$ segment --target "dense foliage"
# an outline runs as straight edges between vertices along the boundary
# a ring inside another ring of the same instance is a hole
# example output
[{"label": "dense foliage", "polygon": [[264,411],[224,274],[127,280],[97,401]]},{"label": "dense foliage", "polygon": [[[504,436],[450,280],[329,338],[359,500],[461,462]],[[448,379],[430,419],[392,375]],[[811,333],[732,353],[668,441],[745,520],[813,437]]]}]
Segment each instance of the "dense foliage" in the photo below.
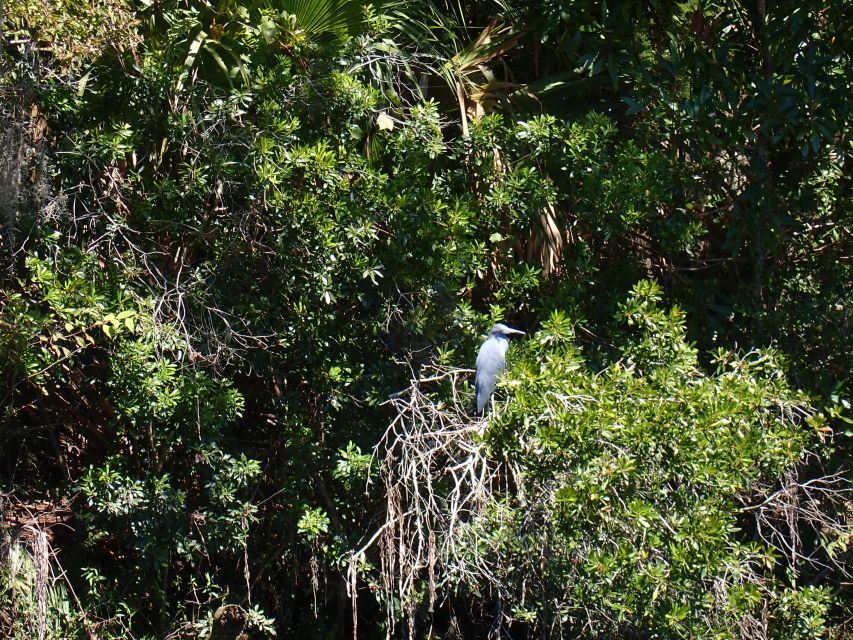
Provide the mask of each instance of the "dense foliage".
[{"label": "dense foliage", "polygon": [[[614,637],[805,638],[843,634],[850,611],[851,498],[848,487],[853,292],[849,27],[853,17],[849,2],[578,2],[362,3],[348,0],[7,2],[2,16],[0,194],[2,265],[0,324],[3,564],[0,573],[0,633],[17,637],[178,638],[220,634],[229,612],[241,612],[236,634],[323,637],[438,634]],[[529,330],[516,344],[492,414],[483,419],[470,413],[470,368],[483,332],[498,319]],[[460,522],[449,481],[465,450],[475,453],[491,483]],[[430,479],[429,537],[408,519],[419,511],[418,478]],[[431,450],[443,446],[420,475],[404,475],[414,445]],[[427,416],[440,415],[458,428],[446,443]],[[425,438],[406,440],[398,425],[427,428]],[[421,405],[398,402],[409,381]]]}]

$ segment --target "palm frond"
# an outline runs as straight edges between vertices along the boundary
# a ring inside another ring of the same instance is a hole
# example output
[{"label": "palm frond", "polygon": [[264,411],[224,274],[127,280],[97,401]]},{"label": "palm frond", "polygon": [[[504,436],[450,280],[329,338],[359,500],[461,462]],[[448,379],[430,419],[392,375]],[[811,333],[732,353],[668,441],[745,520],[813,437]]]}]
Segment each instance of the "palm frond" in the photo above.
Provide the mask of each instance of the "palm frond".
[{"label": "palm frond", "polygon": [[364,14],[363,9],[366,3],[358,0],[272,0],[266,3],[269,8],[295,16],[295,27],[315,39],[321,39],[325,37],[345,37],[356,33],[364,27]]}]

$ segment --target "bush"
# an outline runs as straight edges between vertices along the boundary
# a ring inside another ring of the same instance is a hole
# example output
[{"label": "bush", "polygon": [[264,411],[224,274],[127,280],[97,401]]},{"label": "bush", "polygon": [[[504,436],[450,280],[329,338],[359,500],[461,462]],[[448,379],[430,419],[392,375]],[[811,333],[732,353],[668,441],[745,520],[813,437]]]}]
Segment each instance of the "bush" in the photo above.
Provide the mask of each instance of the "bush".
[{"label": "bush", "polygon": [[[485,419],[471,419],[453,386],[429,392],[430,383],[413,382],[412,395],[396,401],[399,413],[384,444],[383,475],[387,493],[387,519],[383,535],[384,598],[398,598],[413,619],[421,602],[434,603],[445,593],[490,595],[501,604],[493,624],[525,623],[547,634],[577,637],[648,634],[654,637],[757,637],[764,628],[774,637],[811,638],[826,631],[824,613],[833,601],[829,588],[797,587],[796,575],[810,562],[832,562],[828,540],[843,540],[850,534],[849,523],[813,517],[806,505],[825,498],[819,481],[797,485],[795,479],[824,422],[805,396],[789,387],[779,355],[773,352],[715,353],[716,370],[710,375],[699,366],[696,350],[686,341],[683,312],[660,307],[660,289],[653,281],[640,281],[618,312],[629,331],[621,338],[615,361],[599,371],[591,371],[574,343],[570,322],[556,312],[529,341],[513,346],[513,368],[501,385],[510,399]],[[825,485],[843,509],[843,487],[838,478],[826,478]],[[801,489],[799,493],[775,492],[778,482]],[[781,508],[790,514],[788,522],[771,524]],[[435,379],[455,380],[452,369]]]}]

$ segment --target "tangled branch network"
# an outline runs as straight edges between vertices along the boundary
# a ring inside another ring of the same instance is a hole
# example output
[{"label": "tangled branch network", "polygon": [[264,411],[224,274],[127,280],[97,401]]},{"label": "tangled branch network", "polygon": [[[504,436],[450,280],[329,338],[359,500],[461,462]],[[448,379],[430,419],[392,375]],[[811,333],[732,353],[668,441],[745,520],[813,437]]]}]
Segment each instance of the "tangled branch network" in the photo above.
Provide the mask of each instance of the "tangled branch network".
[{"label": "tangled branch network", "polygon": [[507,468],[489,458],[482,436],[489,418],[472,417],[470,392],[461,392],[462,380],[474,373],[470,370],[432,365],[420,379],[412,379],[409,387],[389,400],[397,414],[374,451],[374,458],[378,459],[385,497],[385,521],[361,548],[352,554],[348,574],[350,595],[353,601],[353,623],[356,627],[356,583],[361,569],[365,568],[367,552],[378,543],[381,580],[374,586],[384,597],[389,621],[393,621],[394,598],[400,602],[412,638],[414,629],[414,612],[419,588],[426,582],[430,609],[436,604],[441,587],[466,582],[482,584],[483,578],[493,577],[486,540],[479,537],[477,525],[495,504],[495,496],[506,483]]}]

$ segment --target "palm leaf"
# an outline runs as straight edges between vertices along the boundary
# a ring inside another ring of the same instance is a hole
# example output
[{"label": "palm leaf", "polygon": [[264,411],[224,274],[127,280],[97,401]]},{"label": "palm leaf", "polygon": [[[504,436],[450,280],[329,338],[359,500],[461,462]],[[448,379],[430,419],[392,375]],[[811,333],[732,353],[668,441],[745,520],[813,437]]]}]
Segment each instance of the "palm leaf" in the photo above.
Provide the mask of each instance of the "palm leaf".
[{"label": "palm leaf", "polygon": [[345,37],[359,32],[364,26],[363,8],[366,3],[356,0],[272,0],[266,3],[269,8],[292,15],[295,19],[295,26],[314,40]]}]

